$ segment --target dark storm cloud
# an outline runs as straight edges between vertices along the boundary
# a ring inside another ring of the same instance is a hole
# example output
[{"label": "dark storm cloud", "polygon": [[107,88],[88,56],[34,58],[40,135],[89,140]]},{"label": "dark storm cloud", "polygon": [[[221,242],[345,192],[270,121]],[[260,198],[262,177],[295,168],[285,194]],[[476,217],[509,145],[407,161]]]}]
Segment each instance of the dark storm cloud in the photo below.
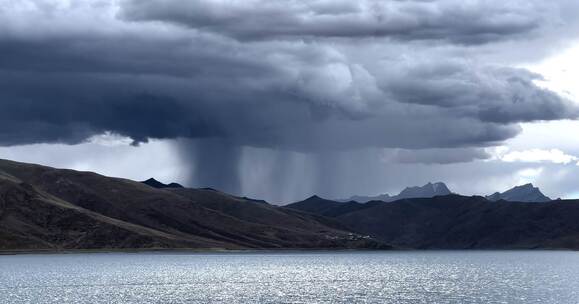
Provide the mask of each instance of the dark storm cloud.
[{"label": "dark storm cloud", "polygon": [[[325,45],[270,42],[250,45],[194,34],[184,38],[147,39],[136,35],[111,35],[93,40],[74,37],[32,40],[5,38],[0,43],[6,55],[0,62],[0,84],[4,110],[0,115],[6,125],[0,137],[4,145],[43,141],[77,142],[90,135],[110,131],[131,137],[137,142],[153,138],[200,137],[220,137],[235,145],[247,145],[306,151],[325,149],[353,149],[366,146],[416,148],[490,145],[516,135],[519,129],[513,122],[574,117],[575,111],[566,101],[526,80],[522,88],[513,87],[509,79],[527,79],[529,72],[507,69],[489,72],[485,69],[436,59],[437,63],[413,61],[409,63],[399,57],[367,66]],[[490,111],[501,113],[500,119],[488,118]],[[517,90],[526,92],[515,100]]]},{"label": "dark storm cloud", "polygon": [[242,149],[237,145],[231,144],[226,141],[215,139],[203,139],[205,140],[187,141],[182,142],[181,150],[185,152],[182,156],[190,167],[192,173],[189,182],[200,187],[206,187],[218,189],[230,193],[243,193],[241,185],[242,181],[241,173],[238,166],[242,156]]},{"label": "dark storm cloud", "polygon": [[534,81],[543,79],[540,76],[523,69],[518,69],[501,67],[477,66],[471,62],[442,58],[435,62],[421,63],[411,62],[394,65],[390,65],[388,72],[384,73],[382,86],[384,91],[390,93],[399,102],[427,105],[446,108],[459,112],[466,116],[472,115],[483,121],[507,124],[515,122],[527,122],[541,120],[574,119],[579,116],[579,107],[574,103],[536,85]]},{"label": "dark storm cloud", "polygon": [[339,0],[293,1],[269,1],[265,0],[233,1],[212,1],[206,0],[185,2],[176,0],[162,0],[146,1],[130,0],[125,2],[123,16],[131,20],[169,22],[185,26],[219,33],[242,40],[263,39],[286,39],[310,37],[316,38],[335,37],[359,38],[370,37],[389,37],[402,40],[445,40],[467,44],[477,44],[506,39],[511,39],[532,33],[548,20],[548,12],[557,7],[537,1],[491,1],[469,2],[451,0],[427,1],[378,1],[374,0],[354,1]]},{"label": "dark storm cloud", "polygon": [[[506,67],[499,59],[503,43],[538,39],[562,27],[570,28],[569,16],[561,13],[573,7],[572,2],[507,1],[360,1],[148,1],[77,1],[74,5],[59,1],[28,1],[23,4],[0,0],[0,146],[44,142],[79,143],[93,135],[111,132],[130,137],[136,144],[152,138],[165,139],[188,138],[211,144],[182,144],[189,157],[204,173],[193,176],[199,185],[216,185],[238,192],[240,182],[237,167],[243,147],[260,147],[268,149],[319,153],[320,179],[333,167],[332,155],[338,151],[374,148],[428,149],[434,155],[424,162],[458,162],[482,158],[467,148],[493,146],[515,136],[520,132],[519,122],[576,118],[578,113],[576,106],[552,92],[536,85],[537,76],[525,70]],[[330,193],[336,182],[318,180],[319,187]],[[497,44],[491,57],[487,50],[477,51],[481,44]],[[456,148],[452,153],[436,157],[438,148]],[[423,152],[413,152],[412,158],[428,159]],[[209,168],[219,168],[220,175],[208,172]],[[551,34],[549,41],[566,38]],[[409,161],[408,155],[401,155],[399,161]]]},{"label": "dark storm cloud", "polygon": [[93,135],[110,131],[130,137],[136,142],[145,142],[150,138],[201,137],[218,135],[220,131],[215,125],[207,121],[202,113],[193,111],[188,105],[177,101],[171,97],[146,94],[147,82],[132,82],[123,77],[109,77],[105,79],[95,75],[64,75],[60,73],[44,73],[38,75],[28,72],[11,72],[0,73],[0,88],[3,92],[2,99],[0,142],[5,145],[51,142],[78,143]]},{"label": "dark storm cloud", "polygon": [[352,194],[386,190],[383,185],[400,187],[432,181],[441,173],[427,164],[463,163],[472,171],[456,173],[460,181],[481,166],[479,160],[489,158],[483,147],[498,145],[520,133],[520,122],[577,118],[578,112],[576,105],[536,84],[540,77],[517,67],[529,63],[520,58],[540,58],[578,34],[576,13],[579,5],[575,0],[460,1],[456,0],[424,1],[273,1],[255,0],[233,1],[198,1],[32,0],[22,1],[0,0],[0,146],[47,142],[80,143],[94,135],[110,132],[130,137],[136,144],[152,139],[174,139],[190,172],[190,185],[215,187],[234,193],[256,193],[267,198],[287,200],[306,194],[346,197]]},{"label": "dark storm cloud", "polygon": [[383,158],[384,162],[391,162],[405,164],[441,164],[464,163],[479,160],[489,159],[491,156],[485,149],[475,148],[456,148],[454,149],[429,149],[415,150],[393,149],[389,149],[385,150]]}]

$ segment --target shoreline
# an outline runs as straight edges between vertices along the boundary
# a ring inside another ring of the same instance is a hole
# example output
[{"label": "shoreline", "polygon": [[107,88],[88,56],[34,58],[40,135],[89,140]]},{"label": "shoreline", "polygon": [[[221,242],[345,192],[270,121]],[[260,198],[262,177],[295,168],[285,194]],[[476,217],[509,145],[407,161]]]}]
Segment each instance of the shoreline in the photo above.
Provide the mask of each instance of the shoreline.
[{"label": "shoreline", "polygon": [[364,252],[373,251],[377,252],[390,251],[414,251],[416,250],[394,249],[361,249],[339,248],[282,248],[274,249],[270,248],[256,249],[237,249],[215,248],[162,248],[110,249],[78,249],[56,250],[47,249],[31,250],[0,250],[0,256],[13,255],[32,255],[37,254],[41,255],[45,254],[49,255],[56,254],[85,254],[126,253],[130,254],[143,253],[191,253],[195,254],[202,253],[259,253],[292,252]]},{"label": "shoreline", "polygon": [[157,253],[196,254],[237,254],[241,253],[245,254],[274,253],[308,253],[331,252],[341,253],[350,252],[394,252],[398,253],[407,252],[488,252],[493,251],[516,252],[524,251],[529,252],[553,251],[570,252],[579,252],[579,250],[564,248],[500,248],[478,249],[404,249],[400,248],[394,249],[359,249],[337,248],[293,248],[273,249],[269,248],[259,249],[239,249],[207,248],[200,249],[192,248],[148,248],[146,249],[82,249],[60,250],[0,250],[0,256],[33,255],[58,255],[91,254],[115,254],[119,253],[126,254]]}]

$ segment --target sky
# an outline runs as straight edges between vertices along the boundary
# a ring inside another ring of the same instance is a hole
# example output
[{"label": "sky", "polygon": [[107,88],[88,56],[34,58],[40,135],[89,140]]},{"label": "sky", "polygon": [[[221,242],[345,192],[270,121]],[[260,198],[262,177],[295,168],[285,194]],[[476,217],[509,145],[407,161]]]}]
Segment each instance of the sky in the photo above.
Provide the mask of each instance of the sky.
[{"label": "sky", "polygon": [[178,182],[191,187],[211,187],[235,194],[265,199],[274,203],[292,202],[315,194],[331,198],[399,192],[403,187],[443,181],[452,191],[467,195],[488,194],[531,182],[553,198],[579,198],[579,86],[579,3],[575,0],[395,0],[391,1],[301,0],[191,0],[75,0],[0,0],[0,157],[139,180],[154,177],[165,182]]}]

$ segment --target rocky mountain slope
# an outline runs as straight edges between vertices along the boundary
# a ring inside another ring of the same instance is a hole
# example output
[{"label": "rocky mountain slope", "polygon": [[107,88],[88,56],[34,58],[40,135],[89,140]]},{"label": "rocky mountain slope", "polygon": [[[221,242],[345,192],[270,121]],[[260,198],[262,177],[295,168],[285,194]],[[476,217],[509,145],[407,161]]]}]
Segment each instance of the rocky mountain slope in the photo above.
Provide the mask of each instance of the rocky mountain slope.
[{"label": "rocky mountain slope", "polygon": [[522,202],[547,202],[553,200],[546,196],[541,192],[539,188],[535,187],[531,183],[515,187],[502,193],[497,192],[493,194],[486,197],[488,200],[495,201],[503,200],[507,201]]},{"label": "rocky mountain slope", "polygon": [[384,194],[376,196],[352,196],[351,198],[344,200],[339,201],[354,201],[360,203],[366,203],[372,201],[378,201],[391,202],[396,201],[401,199],[414,198],[429,198],[433,197],[438,196],[448,195],[452,193],[445,184],[441,182],[431,183],[430,182],[423,186],[408,187],[403,190],[397,195],[391,196],[388,194]]},{"label": "rocky mountain slope", "polygon": [[169,188],[184,188],[183,186],[177,183],[173,183],[165,184],[153,178],[150,178],[145,181],[140,182],[154,188],[160,189]]},{"label": "rocky mountain slope", "polygon": [[138,248],[221,248],[232,249],[255,248],[366,248],[384,247],[374,241],[346,230],[342,225],[332,219],[232,196],[211,189],[158,188],[130,180],[106,177],[95,173],[56,169],[43,166],[0,160],[0,250],[35,250]]},{"label": "rocky mountain slope", "polygon": [[352,208],[340,205],[346,203],[325,201],[322,209],[320,202],[312,200],[290,205],[287,207],[331,217],[358,233],[367,234],[384,242],[400,248],[429,249],[570,249],[579,250],[579,201],[556,201],[539,204],[533,203],[511,202],[507,203],[493,202],[479,196],[470,197],[455,195],[408,199],[391,202],[372,202]]},{"label": "rocky mountain slope", "polygon": [[[445,249],[579,249],[579,201],[554,201],[538,203],[493,201],[481,196],[440,195],[424,198],[404,198],[393,202],[373,201],[366,203],[333,201],[314,196],[302,201],[283,207],[271,205],[263,201],[234,196],[211,189],[194,189],[166,185],[150,180],[149,184],[84,172],[0,160],[0,251],[28,250],[115,249],[189,248],[203,249],[322,248],[384,248]],[[432,183],[422,187],[407,188],[400,196],[430,195],[434,193],[449,192],[447,188]],[[538,189],[531,186],[517,187],[503,198],[514,199],[522,197],[513,194],[537,193]]]},{"label": "rocky mountain slope", "polygon": [[365,208],[370,205],[363,204],[353,201],[345,202],[341,202],[324,199],[315,195],[305,200],[287,205],[286,207],[290,209],[300,210],[301,211],[328,217],[334,217],[351,212],[361,209]]}]

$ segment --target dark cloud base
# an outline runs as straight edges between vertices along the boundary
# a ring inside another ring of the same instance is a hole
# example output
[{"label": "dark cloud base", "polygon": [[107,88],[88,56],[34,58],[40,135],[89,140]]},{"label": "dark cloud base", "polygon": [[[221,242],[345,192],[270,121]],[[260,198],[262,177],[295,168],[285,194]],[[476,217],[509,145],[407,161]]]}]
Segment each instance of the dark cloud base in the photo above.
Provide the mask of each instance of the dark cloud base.
[{"label": "dark cloud base", "polygon": [[[543,41],[564,40],[577,28],[575,18],[564,12],[578,7],[573,1],[513,1],[476,1],[464,4],[460,1],[352,1],[238,1],[224,7],[223,1],[121,1],[118,7],[104,1],[100,7],[84,1],[72,6],[54,2],[10,6],[0,1],[0,146],[50,142],[77,144],[94,135],[110,132],[129,137],[137,144],[153,139],[189,139],[207,143],[180,146],[188,161],[198,168],[191,178],[206,186],[212,185],[236,192],[241,189],[238,171],[241,150],[246,146],[323,155],[310,173],[324,175],[315,184],[320,191],[330,193],[336,183],[324,168],[335,167],[343,159],[329,156],[346,151],[379,148],[405,149],[409,151],[395,156],[396,162],[453,163],[485,158],[478,148],[499,144],[521,132],[518,123],[578,118],[579,110],[575,104],[534,83],[541,77],[526,70],[507,66],[497,58],[518,43],[536,41],[538,50],[550,47]],[[454,149],[441,156],[440,149]]]}]

